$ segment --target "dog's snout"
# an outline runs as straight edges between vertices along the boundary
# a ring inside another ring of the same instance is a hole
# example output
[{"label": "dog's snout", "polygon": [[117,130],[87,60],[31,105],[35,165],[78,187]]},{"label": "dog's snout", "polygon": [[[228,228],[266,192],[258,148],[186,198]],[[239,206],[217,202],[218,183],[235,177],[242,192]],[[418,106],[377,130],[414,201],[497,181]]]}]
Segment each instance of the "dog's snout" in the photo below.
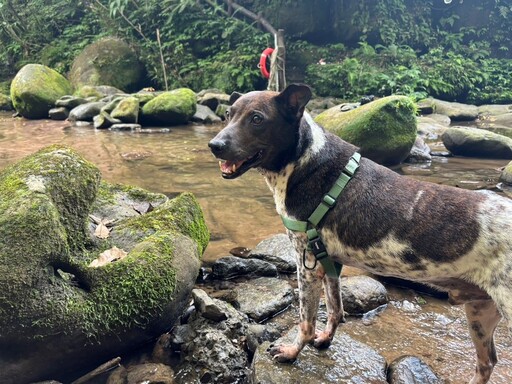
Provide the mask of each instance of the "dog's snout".
[{"label": "dog's snout", "polygon": [[227,146],[227,144],[225,140],[218,139],[214,138],[208,144],[208,145],[213,153],[217,155],[222,153],[225,149]]}]

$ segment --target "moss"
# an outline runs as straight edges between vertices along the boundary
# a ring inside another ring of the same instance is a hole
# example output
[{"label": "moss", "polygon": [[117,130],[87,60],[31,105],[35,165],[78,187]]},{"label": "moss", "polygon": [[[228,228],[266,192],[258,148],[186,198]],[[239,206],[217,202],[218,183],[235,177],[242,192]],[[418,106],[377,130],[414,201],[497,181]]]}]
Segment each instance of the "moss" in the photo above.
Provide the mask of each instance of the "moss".
[{"label": "moss", "polygon": [[163,93],[146,103],[142,109],[142,117],[150,122],[158,124],[184,124],[196,113],[196,96],[194,92],[187,88],[181,88],[175,90]]},{"label": "moss", "polygon": [[32,119],[44,118],[48,117],[48,110],[54,107],[56,100],[65,95],[72,93],[72,88],[67,79],[52,69],[38,64],[28,64],[21,69],[12,81],[11,88],[11,99],[14,107],[22,116]]},{"label": "moss", "polygon": [[330,109],[317,116],[315,120],[320,124],[343,139],[361,148],[362,155],[380,163],[389,164],[402,161],[408,154],[416,138],[416,106],[409,98],[402,96],[389,96],[347,112],[339,112],[339,106]]},{"label": "moss", "polygon": [[75,92],[75,96],[81,97],[84,98],[94,97],[98,100],[102,98],[103,94],[93,86],[86,85],[81,87]]},{"label": "moss", "polygon": [[117,118],[126,123],[137,123],[138,119],[139,111],[139,100],[134,97],[129,97],[121,99],[117,105],[112,112],[111,115],[113,118]]}]

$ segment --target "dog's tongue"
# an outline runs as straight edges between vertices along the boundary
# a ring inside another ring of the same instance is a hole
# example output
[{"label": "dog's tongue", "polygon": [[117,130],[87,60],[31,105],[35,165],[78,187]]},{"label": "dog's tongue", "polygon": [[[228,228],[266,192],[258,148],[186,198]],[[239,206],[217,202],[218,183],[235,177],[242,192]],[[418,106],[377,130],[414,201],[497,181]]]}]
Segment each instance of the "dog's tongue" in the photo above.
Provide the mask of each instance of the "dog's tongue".
[{"label": "dog's tongue", "polygon": [[222,173],[229,174],[233,173],[242,165],[244,161],[241,161],[235,162],[227,160],[227,161],[222,162],[221,160],[219,163],[220,169]]}]

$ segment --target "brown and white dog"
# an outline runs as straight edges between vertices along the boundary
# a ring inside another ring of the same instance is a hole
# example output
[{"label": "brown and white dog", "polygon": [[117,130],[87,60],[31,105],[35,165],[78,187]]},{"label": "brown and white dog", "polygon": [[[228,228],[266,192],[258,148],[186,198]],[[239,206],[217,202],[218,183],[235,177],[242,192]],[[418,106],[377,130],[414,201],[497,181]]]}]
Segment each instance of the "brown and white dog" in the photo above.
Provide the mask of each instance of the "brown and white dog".
[{"label": "brown and white dog", "polygon": [[[475,192],[414,180],[400,175],[363,157],[359,169],[333,207],[318,225],[320,235],[331,258],[345,264],[365,269],[379,275],[399,277],[429,284],[448,292],[452,304],[464,304],[470,332],[477,354],[476,372],[470,384],[486,384],[497,361],[493,338],[494,330],[502,317],[512,330],[512,201],[491,192]],[[290,85],[283,92],[257,91],[242,95],[234,93],[231,98],[232,105],[227,113],[228,125],[208,144],[214,155],[221,160],[220,167],[224,178],[233,179],[256,167],[263,175],[274,196],[277,213],[292,219],[306,221],[336,180],[357,148],[326,131],[314,122],[304,109],[311,96],[311,90],[305,85]],[[314,270],[307,270],[299,256],[298,261],[298,275],[300,310],[299,334],[293,344],[272,346],[270,353],[280,362],[293,361],[307,342],[319,347],[328,347],[343,316],[339,279],[328,278],[319,263]],[[314,331],[323,282],[328,312],[328,321],[323,331]],[[305,233],[287,231],[299,255],[307,247]],[[314,264],[314,256],[308,253],[306,263],[310,266]]]}]

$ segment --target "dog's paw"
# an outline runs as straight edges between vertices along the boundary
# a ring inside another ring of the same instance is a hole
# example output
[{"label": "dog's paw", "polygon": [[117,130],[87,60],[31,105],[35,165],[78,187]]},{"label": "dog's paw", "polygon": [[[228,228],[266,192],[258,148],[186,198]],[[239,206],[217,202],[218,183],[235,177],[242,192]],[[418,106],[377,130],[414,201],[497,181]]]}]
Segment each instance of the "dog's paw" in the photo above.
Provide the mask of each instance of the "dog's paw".
[{"label": "dog's paw", "polygon": [[324,349],[329,347],[332,341],[332,335],[326,332],[317,330],[315,334],[315,338],[312,343],[315,348],[320,349]]},{"label": "dog's paw", "polygon": [[275,360],[281,363],[294,362],[299,352],[299,350],[296,346],[292,345],[275,345],[271,344],[267,350],[273,358]]}]

